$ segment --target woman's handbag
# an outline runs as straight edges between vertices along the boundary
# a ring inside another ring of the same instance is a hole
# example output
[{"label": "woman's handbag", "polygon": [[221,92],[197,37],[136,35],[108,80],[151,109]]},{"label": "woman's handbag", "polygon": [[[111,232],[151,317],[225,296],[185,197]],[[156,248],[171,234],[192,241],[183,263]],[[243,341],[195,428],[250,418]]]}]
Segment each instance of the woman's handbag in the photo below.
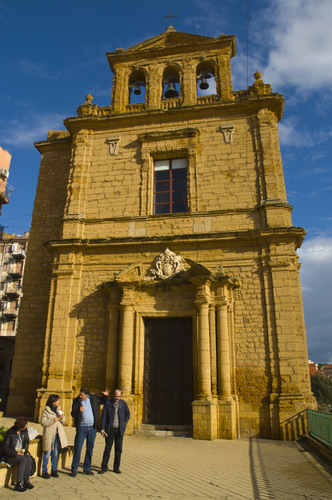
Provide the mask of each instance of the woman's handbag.
[{"label": "woman's handbag", "polygon": [[30,468],[29,477],[33,476],[35,474],[36,470],[36,462],[34,457],[28,453],[28,456],[30,460]]}]

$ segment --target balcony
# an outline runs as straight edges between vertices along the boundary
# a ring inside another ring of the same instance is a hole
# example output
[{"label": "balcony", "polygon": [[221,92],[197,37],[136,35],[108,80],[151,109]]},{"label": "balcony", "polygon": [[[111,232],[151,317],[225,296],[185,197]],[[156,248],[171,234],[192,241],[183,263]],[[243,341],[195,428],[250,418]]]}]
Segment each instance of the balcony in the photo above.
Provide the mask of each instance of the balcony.
[{"label": "balcony", "polygon": [[9,203],[9,198],[10,197],[6,196],[6,191],[5,189],[1,189],[0,192],[0,205]]},{"label": "balcony", "polygon": [[3,309],[3,316],[7,318],[5,319],[11,320],[16,318],[17,316],[17,310],[12,308],[8,306]]},{"label": "balcony", "polygon": [[0,190],[0,204],[5,204],[9,203],[9,199],[11,192],[15,191],[15,187],[14,189],[10,184],[7,183],[5,187],[1,187]]},{"label": "balcony", "polygon": [[14,281],[22,278],[22,272],[18,270],[12,269],[11,268],[8,272],[8,276],[10,276]]},{"label": "balcony", "polygon": [[20,296],[21,286],[15,283],[7,283],[7,287],[5,293],[5,295],[11,298],[16,298]]},{"label": "balcony", "polygon": [[17,260],[23,260],[26,256],[26,250],[25,250],[21,248],[13,248],[12,251],[12,257],[16,259]]}]

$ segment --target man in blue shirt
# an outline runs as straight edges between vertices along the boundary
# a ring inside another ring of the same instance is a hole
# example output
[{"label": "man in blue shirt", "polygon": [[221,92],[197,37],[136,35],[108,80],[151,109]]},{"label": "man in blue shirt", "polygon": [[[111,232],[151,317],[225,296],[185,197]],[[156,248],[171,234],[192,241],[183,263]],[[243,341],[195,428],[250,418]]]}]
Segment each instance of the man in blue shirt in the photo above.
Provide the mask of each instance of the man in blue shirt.
[{"label": "man in blue shirt", "polygon": [[71,467],[72,471],[70,475],[76,477],[82,449],[85,439],[86,441],[86,452],[83,467],[83,474],[92,475],[91,466],[92,457],[98,422],[99,410],[99,406],[108,400],[109,391],[107,388],[102,392],[103,396],[99,397],[94,394],[90,394],[88,388],[81,388],[78,396],[73,401],[71,414],[74,419],[76,431],[74,446],[74,454]]}]

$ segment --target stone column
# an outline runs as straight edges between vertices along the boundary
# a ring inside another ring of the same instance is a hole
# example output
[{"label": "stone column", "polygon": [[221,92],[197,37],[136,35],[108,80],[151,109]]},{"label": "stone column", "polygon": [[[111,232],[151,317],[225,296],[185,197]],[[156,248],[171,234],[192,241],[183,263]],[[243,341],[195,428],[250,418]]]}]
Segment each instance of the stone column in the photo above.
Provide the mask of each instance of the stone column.
[{"label": "stone column", "polygon": [[211,397],[211,375],[210,352],[210,343],[209,320],[209,305],[207,301],[203,302],[200,298],[196,303],[198,314],[198,348],[197,352],[198,356],[198,399],[204,400]]},{"label": "stone column", "polygon": [[226,396],[231,394],[230,360],[230,348],[229,341],[227,301],[225,299],[217,304],[217,332],[218,354],[218,392],[220,396]]},{"label": "stone column", "polygon": [[218,392],[217,389],[217,357],[216,334],[216,325],[215,316],[216,310],[215,305],[211,304],[209,312],[210,334],[210,345],[211,367],[211,386],[212,396],[216,396]]},{"label": "stone column", "polygon": [[217,329],[218,373],[218,437],[224,439],[234,439],[237,435],[237,398],[232,394],[231,379],[230,334],[229,307],[228,299],[224,296],[219,298],[217,305]]},{"label": "stone column", "polygon": [[203,439],[212,440],[217,437],[217,403],[213,399],[211,393],[211,361],[209,317],[210,285],[207,277],[198,277],[191,280],[197,287],[196,299],[195,303],[197,308],[197,325],[198,329],[197,334],[197,393],[196,400],[192,402],[193,412],[193,437],[196,439]]}]

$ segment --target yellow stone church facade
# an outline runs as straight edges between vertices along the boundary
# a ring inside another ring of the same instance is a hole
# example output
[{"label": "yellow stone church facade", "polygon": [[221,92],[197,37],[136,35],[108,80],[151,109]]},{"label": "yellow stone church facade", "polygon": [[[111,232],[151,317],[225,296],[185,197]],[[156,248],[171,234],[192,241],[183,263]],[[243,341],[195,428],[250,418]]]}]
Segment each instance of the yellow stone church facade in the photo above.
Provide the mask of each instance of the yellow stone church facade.
[{"label": "yellow stone church facade", "polygon": [[[60,394],[66,414],[70,412],[71,402],[81,386],[88,386],[92,392],[119,387],[132,412],[128,433],[137,432],[145,426],[163,429],[190,429],[196,439],[236,438],[242,436],[280,437],[280,425],[291,416],[316,403],[311,395],[297,253],[306,232],[292,225],[291,208],[286,199],[277,125],[283,114],[284,99],[255,73],[255,82],[247,90],[233,91],[230,61],[235,54],[235,36],[222,35],[216,38],[177,32],[171,26],[165,32],[128,49],[106,54],[114,76],[111,106],[98,107],[89,94],[75,117],[65,119],[66,131],[49,131],[47,139],[35,144],[42,158],[33,216],[7,414],[25,413],[38,419],[50,392]],[[210,95],[205,90],[209,82],[216,87]],[[133,97],[143,94],[144,99],[137,103]]]}]

